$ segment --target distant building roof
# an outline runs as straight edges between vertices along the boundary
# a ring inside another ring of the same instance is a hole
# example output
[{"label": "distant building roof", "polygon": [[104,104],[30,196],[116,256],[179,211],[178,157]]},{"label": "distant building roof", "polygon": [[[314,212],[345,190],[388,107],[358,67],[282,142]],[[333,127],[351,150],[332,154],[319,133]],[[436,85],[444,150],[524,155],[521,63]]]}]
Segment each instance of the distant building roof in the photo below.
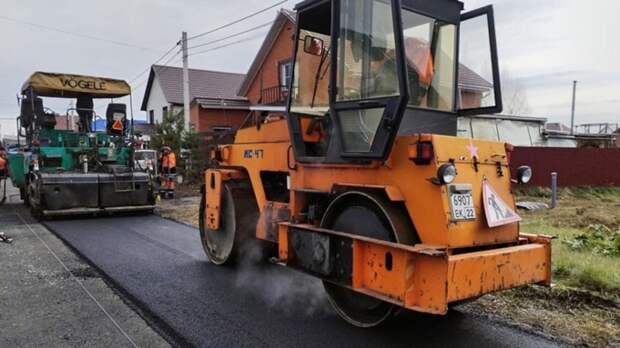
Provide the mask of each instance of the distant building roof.
[{"label": "distant building roof", "polygon": [[577,134],[596,135],[594,134],[603,135],[608,135],[613,134],[618,132],[619,123],[590,123],[588,124],[582,124],[575,126],[575,133]]},{"label": "distant building roof", "polygon": [[559,134],[570,134],[572,133],[570,127],[567,126],[561,123],[547,123],[545,127],[545,131],[548,133]]},{"label": "distant building roof", "polygon": [[[190,101],[200,97],[207,98],[237,100],[244,100],[245,98],[238,96],[237,92],[245,76],[244,74],[233,73],[194,69],[189,69]],[[148,100],[153,82],[155,77],[157,77],[162,89],[167,102],[171,104],[183,104],[183,69],[179,67],[152,65],[142,104],[141,110],[146,111]]]},{"label": "distant building roof", "polygon": [[465,89],[479,91],[487,91],[494,88],[493,84],[488,81],[465,65],[463,64],[459,64],[459,73],[458,80],[459,86]]},{"label": "distant building roof", "polygon": [[505,120],[508,121],[519,121],[524,122],[537,123],[543,125],[547,122],[547,118],[543,117],[525,116],[516,115],[496,114],[491,115],[479,115],[461,116],[462,118],[481,119]]},{"label": "distant building roof", "polygon": [[135,121],[137,120],[134,120],[134,130],[135,133],[139,133],[143,135],[152,135],[154,132],[154,125],[146,123],[136,123]]}]

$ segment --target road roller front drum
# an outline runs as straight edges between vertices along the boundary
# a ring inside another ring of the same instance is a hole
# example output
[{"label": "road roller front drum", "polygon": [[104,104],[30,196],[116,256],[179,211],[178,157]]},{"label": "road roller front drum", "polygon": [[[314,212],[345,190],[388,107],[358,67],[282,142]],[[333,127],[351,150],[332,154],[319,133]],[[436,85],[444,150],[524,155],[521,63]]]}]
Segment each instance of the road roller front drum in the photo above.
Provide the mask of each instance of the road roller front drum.
[{"label": "road roller front drum", "polygon": [[[321,223],[321,228],[358,235],[384,241],[407,244],[413,244],[417,238],[413,226],[401,208],[394,203],[389,201],[382,192],[364,191],[349,191],[341,194],[331,202],[326,210]],[[348,322],[359,327],[374,327],[388,320],[397,309],[393,304],[348,289],[328,280],[323,280],[324,286],[330,303],[338,315]],[[348,272],[337,268],[345,268],[342,258],[337,258],[333,262],[336,274]],[[351,248],[351,243],[340,243],[340,247]],[[343,252],[338,255],[347,254]]]},{"label": "road roller front drum", "polygon": [[199,217],[199,228],[202,245],[206,255],[211,262],[217,265],[222,265],[232,263],[236,259],[244,245],[252,239],[259,214],[255,199],[248,183],[227,182],[222,185],[220,216],[220,227],[216,230],[212,230],[207,227],[205,218],[206,199],[204,193],[201,199]]}]

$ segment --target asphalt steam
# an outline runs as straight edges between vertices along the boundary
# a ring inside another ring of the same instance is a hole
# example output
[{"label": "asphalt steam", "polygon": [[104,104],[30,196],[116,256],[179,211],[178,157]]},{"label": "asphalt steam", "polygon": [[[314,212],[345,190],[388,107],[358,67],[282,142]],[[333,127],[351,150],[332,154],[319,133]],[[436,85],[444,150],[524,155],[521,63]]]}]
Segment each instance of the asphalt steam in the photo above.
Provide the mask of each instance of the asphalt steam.
[{"label": "asphalt steam", "polygon": [[257,295],[273,309],[288,314],[299,313],[300,309],[308,316],[318,316],[330,313],[330,307],[321,281],[317,279],[289,269],[271,264],[266,261],[271,254],[262,242],[252,241],[244,245],[242,249],[242,256],[238,262],[237,269],[236,286],[243,290],[252,293],[249,295]]}]

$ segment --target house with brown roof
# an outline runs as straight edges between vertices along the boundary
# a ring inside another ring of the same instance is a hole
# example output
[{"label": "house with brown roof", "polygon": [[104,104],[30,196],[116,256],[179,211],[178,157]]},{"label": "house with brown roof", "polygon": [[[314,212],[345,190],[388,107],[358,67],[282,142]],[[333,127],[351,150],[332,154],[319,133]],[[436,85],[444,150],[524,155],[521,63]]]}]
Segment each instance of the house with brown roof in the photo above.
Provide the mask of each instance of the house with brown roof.
[{"label": "house with brown roof", "polygon": [[[222,128],[238,127],[249,112],[249,104],[247,98],[238,96],[237,92],[246,75],[242,74],[194,69],[189,69],[190,101],[190,121],[197,132],[207,132]],[[182,117],[183,109],[182,68],[169,66],[152,65],[144,97],[142,103],[141,110],[146,112],[148,123],[152,124],[161,122],[164,114],[170,113]]]},{"label": "house with brown roof", "polygon": [[[238,94],[247,98],[251,105],[251,110],[283,112],[290,88],[289,81],[292,71],[292,57],[296,22],[296,15],[294,11],[282,9],[277,15],[260,49],[241,84]],[[458,103],[460,108],[476,108],[480,106],[483,95],[492,90],[493,85],[468,67],[461,64],[459,68],[459,88]]]},{"label": "house with brown roof", "polygon": [[[278,13],[258,52],[245,75],[204,70],[190,69],[190,78],[191,122],[200,133],[220,128],[238,128],[250,112],[283,114],[290,89],[290,78],[292,74],[292,56],[296,23],[296,16],[294,11],[282,9]],[[147,112],[148,119],[151,123],[160,122],[165,112],[182,113],[183,107],[182,78],[182,68],[159,66],[152,67],[141,109]],[[461,65],[459,71],[459,106],[467,108],[478,107],[484,94],[492,90],[493,85],[470,69]]]},{"label": "house with brown roof", "polygon": [[254,110],[283,111],[287,100],[290,87],[290,78],[292,74],[292,56],[296,22],[295,12],[283,8],[278,13],[273,23],[238,90],[238,95],[246,97]]},{"label": "house with brown roof", "polygon": [[472,109],[481,107],[481,102],[484,94],[493,90],[493,84],[488,81],[465,65],[459,63],[458,90],[459,92],[457,101],[459,109]]}]

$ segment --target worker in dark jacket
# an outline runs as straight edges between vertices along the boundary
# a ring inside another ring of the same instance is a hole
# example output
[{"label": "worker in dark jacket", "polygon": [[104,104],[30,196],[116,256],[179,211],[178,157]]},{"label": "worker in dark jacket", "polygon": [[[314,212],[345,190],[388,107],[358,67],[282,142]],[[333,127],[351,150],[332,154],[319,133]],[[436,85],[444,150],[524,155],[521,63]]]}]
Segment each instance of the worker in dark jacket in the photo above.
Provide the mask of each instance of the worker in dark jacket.
[{"label": "worker in dark jacket", "polygon": [[160,160],[161,165],[162,181],[162,185],[164,196],[164,198],[173,198],[175,190],[176,168],[176,156],[170,147],[164,146],[161,152],[162,154]]}]

